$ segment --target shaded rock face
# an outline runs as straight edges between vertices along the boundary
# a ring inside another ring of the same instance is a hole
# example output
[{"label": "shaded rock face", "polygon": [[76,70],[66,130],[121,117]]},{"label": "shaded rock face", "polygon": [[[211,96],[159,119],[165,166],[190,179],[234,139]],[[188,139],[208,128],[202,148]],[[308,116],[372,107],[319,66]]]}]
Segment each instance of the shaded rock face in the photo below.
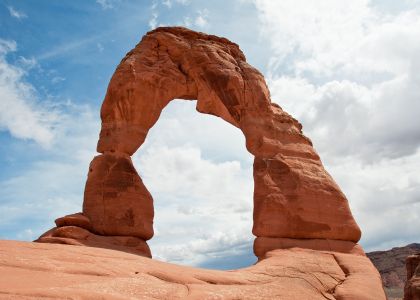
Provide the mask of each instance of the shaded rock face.
[{"label": "shaded rock face", "polygon": [[83,212],[91,221],[93,231],[102,235],[112,235],[133,236],[148,240],[153,236],[153,199],[141,180],[132,163],[130,156],[118,154],[104,154],[94,158],[90,165],[85,191],[85,200],[83,204]]},{"label": "shaded rock face", "polygon": [[404,292],[404,286],[407,279],[406,262],[407,256],[420,252],[420,244],[413,243],[403,247],[395,247],[389,250],[371,252],[366,254],[380,273],[384,287],[389,299],[402,299]]},{"label": "shaded rock face", "polygon": [[420,300],[420,252],[416,254],[408,256],[406,260],[407,277],[407,281],[405,285],[404,292],[404,300]]}]

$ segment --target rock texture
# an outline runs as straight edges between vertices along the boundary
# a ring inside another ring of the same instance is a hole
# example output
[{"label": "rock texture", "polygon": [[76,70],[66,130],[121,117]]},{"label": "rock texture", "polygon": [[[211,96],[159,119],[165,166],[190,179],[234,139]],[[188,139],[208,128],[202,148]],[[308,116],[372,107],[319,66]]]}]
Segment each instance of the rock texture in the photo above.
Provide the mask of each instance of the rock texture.
[{"label": "rock texture", "polygon": [[379,276],[366,256],[336,252],[298,249],[276,250],[268,253],[265,259],[253,266],[235,271],[225,271],[205,270],[174,265],[114,250],[82,247],[9,241],[0,241],[0,273],[8,276],[0,276],[0,299],[7,299],[181,299],[251,299],[316,300],[335,299],[372,300],[385,299],[383,290],[375,288],[381,285]]},{"label": "rock texture", "polygon": [[153,236],[153,201],[152,197],[142,182],[133,165],[130,156],[122,153],[100,155],[94,158],[90,165],[88,177],[85,189],[85,200],[83,204],[83,212],[91,221],[93,232],[103,235],[111,235],[134,236],[147,240]]},{"label": "rock texture", "polygon": [[80,213],[78,213],[60,218],[55,221],[57,226],[48,231],[39,237],[35,242],[44,243],[52,243],[73,245],[93,247],[112,249],[126,252],[148,257],[151,257],[151,253],[148,245],[143,239],[132,236],[111,236],[96,235],[90,231],[92,227],[89,219]]},{"label": "rock texture", "polygon": [[404,286],[407,279],[406,262],[407,256],[420,252],[420,244],[413,243],[403,247],[395,247],[389,250],[371,252],[366,254],[380,273],[385,291],[389,299],[403,299],[404,290],[403,292]]},{"label": "rock texture", "polygon": [[[237,45],[226,39],[177,27],[166,27],[154,30],[145,35],[139,44],[124,57],[111,79],[101,110],[102,125],[97,148],[100,155],[94,158],[90,166],[84,194],[83,212],[56,220],[57,226],[40,237],[37,242],[73,244],[115,249],[150,256],[146,241],[153,236],[153,199],[133,166],[130,156],[143,144],[151,127],[156,123],[164,107],[173,99],[197,100],[197,111],[220,117],[242,131],[246,139],[246,148],[254,157],[254,222],[252,231],[256,237],[254,250],[260,261],[257,265],[244,270],[228,273],[208,271],[196,271],[135,258],[150,267],[141,267],[137,280],[131,275],[111,286],[120,291],[127,288],[136,295],[146,295],[157,298],[186,298],[203,299],[212,295],[223,295],[224,299],[384,299],[383,291],[376,271],[357,244],[361,233],[350,211],[347,199],[323,166],[309,139],[303,135],[301,124],[271,101],[269,91],[261,73],[247,63],[244,55]],[[96,287],[108,286],[107,281],[101,281]]]},{"label": "rock texture", "polygon": [[416,254],[408,256],[406,260],[407,276],[407,281],[405,285],[404,292],[404,300],[420,300],[420,252]]}]

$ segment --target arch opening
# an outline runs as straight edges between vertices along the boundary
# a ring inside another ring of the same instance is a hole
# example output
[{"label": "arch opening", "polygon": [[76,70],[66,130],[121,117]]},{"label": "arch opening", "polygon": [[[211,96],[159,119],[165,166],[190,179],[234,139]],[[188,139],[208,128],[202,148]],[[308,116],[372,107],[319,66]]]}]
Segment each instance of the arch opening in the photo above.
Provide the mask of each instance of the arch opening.
[{"label": "arch opening", "polygon": [[251,232],[252,227],[253,185],[252,168],[253,158],[245,148],[245,140],[241,131],[219,118],[196,112],[196,101],[175,100],[170,102],[163,110],[158,121],[150,130],[143,144],[133,156],[133,163],[154,199],[154,237],[148,241],[154,258],[179,264],[218,269],[229,269],[243,267],[254,263],[256,259],[252,251],[253,236]]}]

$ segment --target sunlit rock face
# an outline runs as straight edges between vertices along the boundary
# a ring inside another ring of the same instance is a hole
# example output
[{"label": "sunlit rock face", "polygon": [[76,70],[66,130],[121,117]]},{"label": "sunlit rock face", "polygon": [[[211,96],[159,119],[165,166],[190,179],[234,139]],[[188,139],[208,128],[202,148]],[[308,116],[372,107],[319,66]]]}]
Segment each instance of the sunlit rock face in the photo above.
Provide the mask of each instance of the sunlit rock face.
[{"label": "sunlit rock face", "polygon": [[352,300],[386,300],[380,285],[380,277],[366,256],[335,252],[325,252],[306,249],[282,249],[271,251],[264,260],[250,267],[233,271],[206,270],[171,264],[124,252],[105,249],[68,245],[44,244],[12,241],[0,241],[0,271],[2,275],[0,282],[0,299],[138,299],[193,300],[212,299],[231,300],[235,299],[258,300],[323,300],[327,299]]},{"label": "sunlit rock face", "polygon": [[[385,299],[378,274],[357,243],[361,233],[350,211],[347,199],[323,166],[309,139],[303,135],[301,124],[271,101],[270,94],[262,74],[247,63],[244,55],[237,45],[226,39],[177,27],[162,27],[147,33],[138,45],[123,58],[111,79],[101,110],[102,125],[97,150],[100,154],[90,164],[84,197],[83,212],[56,220],[57,226],[39,238],[37,242],[70,244],[113,249],[151,257],[146,241],[153,236],[153,199],[132,164],[131,157],[143,144],[149,131],[157,121],[164,107],[173,99],[197,100],[197,111],[218,116],[241,130],[245,136],[247,149],[254,157],[254,222],[252,231],[255,236],[254,252],[260,261],[249,272],[256,272],[247,283],[260,281],[259,275],[284,278],[273,285],[265,298],[256,290],[248,295],[262,296],[253,299],[276,299],[276,290],[283,290],[285,299]],[[195,280],[233,286],[217,290],[226,300],[236,285],[243,285],[247,277],[238,272],[238,277],[209,272],[210,281],[189,274],[181,284],[197,283]],[[289,279],[297,276],[304,289],[298,293],[287,288]],[[199,297],[215,292],[211,285],[200,285]],[[314,289],[308,277],[326,276],[318,281],[322,287]],[[171,271],[162,273],[165,279],[174,276]],[[251,284],[247,289],[255,289]],[[276,268],[268,271],[271,266]]]}]

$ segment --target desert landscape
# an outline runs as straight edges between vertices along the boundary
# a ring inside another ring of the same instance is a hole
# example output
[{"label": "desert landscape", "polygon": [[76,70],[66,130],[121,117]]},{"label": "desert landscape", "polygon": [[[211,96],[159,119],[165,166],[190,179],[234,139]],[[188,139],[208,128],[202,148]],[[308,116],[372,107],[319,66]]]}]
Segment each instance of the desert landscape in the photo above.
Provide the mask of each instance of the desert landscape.
[{"label": "desert landscape", "polygon": [[[97,149],[101,154],[90,163],[83,205],[83,212],[57,219],[55,227],[44,234],[35,242],[65,244],[115,249],[151,258],[151,254],[147,242],[153,235],[153,199],[132,164],[130,157],[143,143],[149,130],[156,122],[162,109],[174,98],[197,99],[197,111],[220,117],[243,131],[248,151],[254,154],[254,222],[253,233],[256,237],[253,251],[260,261],[254,266],[240,271],[224,272],[193,270],[154,262],[150,260],[105,251],[98,257],[103,263],[94,263],[94,271],[84,264],[79,271],[70,271],[79,256],[88,255],[83,261],[95,261],[100,251],[83,248],[76,257],[72,258],[74,248],[57,247],[4,243],[6,263],[0,267],[10,275],[7,284],[1,288],[3,293],[15,296],[41,296],[71,297],[79,292],[87,297],[112,297],[116,291],[101,290],[100,286],[108,284],[100,281],[86,286],[82,274],[93,274],[109,280],[100,268],[118,269],[118,259],[135,260],[129,264],[139,269],[114,275],[130,282],[141,280],[148,289],[134,283],[134,290],[112,278],[113,284],[122,296],[138,298],[181,299],[208,299],[212,297],[254,299],[386,299],[379,274],[358,244],[361,233],[352,216],[345,196],[324,168],[309,139],[303,135],[300,123],[270,101],[269,92],[262,75],[247,63],[243,54],[237,45],[225,39],[177,27],[165,27],[149,32],[136,47],[127,54],[112,77],[101,111],[102,126]],[[54,268],[62,269],[60,276],[38,276],[46,281],[21,289],[19,277],[36,278],[35,272],[53,273]],[[72,284],[66,289],[50,292],[68,280]],[[31,257],[43,257],[32,266],[24,261],[35,261]],[[51,262],[48,254],[56,252],[57,258]],[[152,287],[156,278],[161,282]],[[66,260],[70,265],[59,263]]]},{"label": "desert landscape", "polygon": [[[5,26],[0,31],[0,130],[2,161],[0,211],[0,299],[261,299],[420,300],[420,248],[418,232],[418,179],[415,166],[420,149],[414,138],[420,127],[413,118],[416,104],[416,43],[410,43],[402,53],[395,40],[416,41],[417,5],[410,2],[398,8],[357,0],[351,10],[332,2],[325,7],[305,1],[296,6],[267,0],[225,3],[225,11],[249,11],[248,22],[215,22],[216,11],[222,14],[223,9],[198,2],[170,0],[134,5],[123,0],[98,0],[91,3],[55,4],[42,0],[36,8],[27,3],[4,3],[0,11]],[[73,22],[74,31],[63,25],[69,36],[81,34],[85,29],[102,28],[90,37],[68,41],[33,56],[26,54],[39,39],[55,37],[67,14],[83,19],[84,29]],[[131,12],[149,25],[149,30],[140,29],[141,40],[123,37],[136,27],[118,14]],[[168,21],[188,8],[195,8],[195,15],[186,15],[181,21]],[[69,81],[58,72],[75,72]],[[109,16],[95,19],[98,8]],[[104,65],[111,79],[102,77]],[[51,29],[34,29],[36,23]],[[47,25],[46,12],[54,21]],[[17,42],[18,31],[26,38]],[[166,11],[168,22],[162,21]]]}]

